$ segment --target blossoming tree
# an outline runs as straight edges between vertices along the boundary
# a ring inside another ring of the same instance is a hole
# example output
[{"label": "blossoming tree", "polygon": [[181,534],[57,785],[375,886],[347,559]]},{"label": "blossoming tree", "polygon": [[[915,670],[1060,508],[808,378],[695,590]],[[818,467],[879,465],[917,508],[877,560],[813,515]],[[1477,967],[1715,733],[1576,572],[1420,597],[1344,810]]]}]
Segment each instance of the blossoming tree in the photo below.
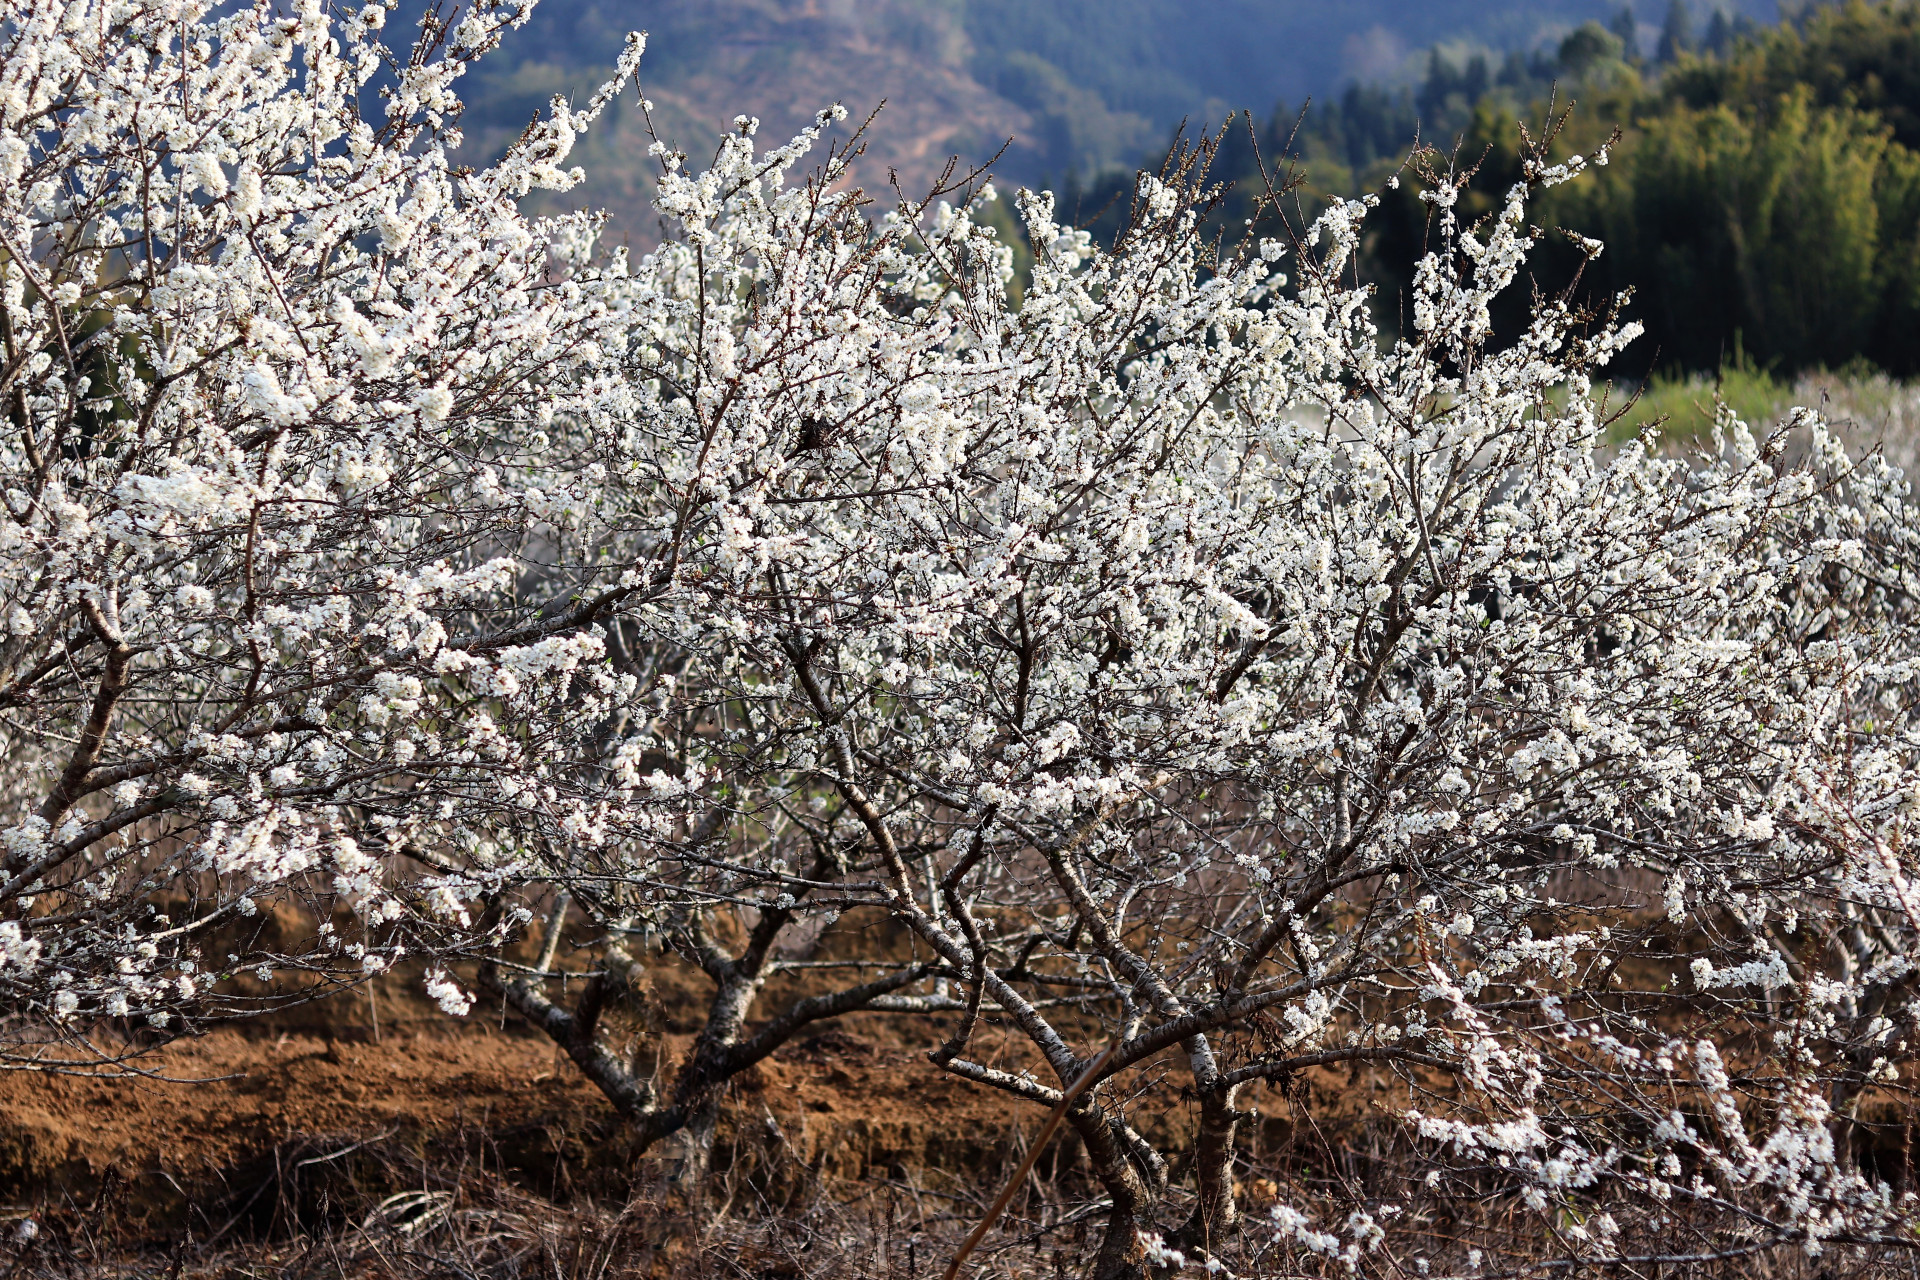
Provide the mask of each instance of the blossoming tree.
[{"label": "blossoming tree", "polygon": [[[1202,149],[1141,182],[1130,223],[1111,249],[1058,224],[1048,197],[1021,196],[1035,267],[1015,302],[1008,249],[944,190],[875,217],[836,151],[811,178],[792,177],[820,130],[763,153],[744,119],[704,172],[661,144],[664,243],[638,260],[596,249],[592,217],[527,220],[515,200],[576,179],[559,165],[637,58],[581,113],[559,102],[494,166],[454,169],[456,78],[525,8],[431,12],[410,56],[389,59],[377,4],[350,15],[37,0],[10,29],[0,67],[0,387],[8,407],[0,565],[6,862],[0,884],[0,979],[15,1060],[72,1065],[91,1030],[131,1018],[163,1030],[333,988],[413,954],[450,1013],[468,1006],[456,958],[564,1047],[649,1142],[684,1130],[704,1149],[724,1083],[813,1021],[868,1008],[940,1015],[932,1062],[1019,1105],[1061,1106],[1109,1202],[1101,1280],[1180,1260],[1338,1270],[1480,1266],[1432,1223],[1475,1202],[1510,1206],[1564,1266],[1909,1243],[1912,1207],[1861,1164],[1862,1110],[1899,1087],[1914,1027],[1914,521],[1898,474],[1847,454],[1812,414],[1763,441],[1729,417],[1697,458],[1610,439],[1601,371],[1635,330],[1566,296],[1535,299],[1520,333],[1496,336],[1491,309],[1524,271],[1528,190],[1579,174],[1538,148],[1523,182],[1479,225],[1458,221],[1459,174],[1429,174],[1434,234],[1396,338],[1350,271],[1367,204],[1338,203],[1292,243],[1208,237]],[[1234,1189],[1238,1139],[1255,1086],[1334,1066],[1388,1071],[1415,1186],[1317,1188],[1248,1223]],[[658,944],[676,948],[713,980],[704,1029],[667,1079],[622,1053],[600,1023]],[[849,983],[759,1010],[788,928],[850,909],[888,915],[913,941]],[[1168,1070],[1192,1093],[1197,1128],[1182,1150],[1140,1120]],[[541,907],[550,921],[534,962],[503,947]],[[265,928],[260,903],[303,902],[301,936]],[[586,968],[556,964],[570,922],[584,920]],[[1460,1234],[1504,1247],[1486,1212]]]},{"label": "blossoming tree", "polygon": [[[556,884],[587,906],[602,902],[609,865],[623,884],[654,872],[651,847],[696,825],[704,842],[729,831],[647,725],[672,677],[661,653],[627,646],[621,620],[673,585],[684,548],[712,540],[698,429],[627,376],[649,328],[683,321],[652,276],[631,276],[623,254],[594,255],[595,218],[527,219],[515,205],[532,188],[567,189],[579,175],[562,167],[573,140],[633,72],[642,44],[631,40],[616,78],[581,112],[559,101],[493,166],[456,169],[457,78],[529,9],[507,3],[428,13],[419,38],[397,59],[380,35],[390,8],[373,3],[337,21],[329,9],[47,2],[29,4],[0,31],[0,385],[7,409],[0,564],[5,853],[0,872],[0,990],[14,1065],[75,1068],[111,1060],[162,1035],[337,989],[411,956],[427,963],[428,990],[453,1014],[473,999],[444,965],[498,948]],[[540,1023],[592,1063],[591,1020],[547,1010]],[[786,1014],[791,1027],[907,984],[898,978]],[[722,1040],[737,1034],[750,995],[721,980]],[[674,936],[700,936],[699,912],[673,916]],[[532,992],[510,978],[504,987],[539,1014]]]},{"label": "blossoming tree", "polygon": [[[358,105],[388,61],[377,35],[388,10],[372,4],[338,27],[319,4],[284,18],[265,8],[218,14],[192,4],[34,3],[9,21],[0,71],[0,354],[8,418],[3,559],[6,842],[0,975],[14,1029],[89,1027],[101,1016],[167,1027],[291,995],[283,971],[306,972],[303,994],[388,966],[412,945],[438,954],[500,934],[470,913],[491,819],[515,804],[494,780],[537,777],[542,757],[577,755],[632,693],[634,679],[607,673],[592,625],[613,598],[646,590],[651,566],[604,578],[568,542],[593,462],[587,450],[540,454],[547,491],[502,488],[541,423],[607,403],[591,372],[619,319],[550,261],[591,229],[587,218],[530,223],[513,206],[530,188],[574,181],[557,163],[594,113],[555,110],[493,168],[463,175],[448,167],[454,80],[524,10],[485,4],[428,29],[370,120]],[[303,937],[249,925],[294,886],[324,887],[357,903],[357,928],[337,929],[325,905]],[[598,821],[590,788],[568,782],[518,811],[583,835]],[[16,1049],[29,1061],[84,1061],[55,1055],[32,1033]],[[438,972],[434,988],[451,1007],[466,998]]]},{"label": "blossoming tree", "polygon": [[[718,559],[673,617],[728,657],[707,672],[793,770],[835,794],[841,838],[883,874],[839,893],[885,902],[965,998],[933,1061],[968,1081],[1066,1114],[1112,1204],[1098,1277],[1241,1247],[1233,1163],[1245,1089],[1324,1066],[1395,1071],[1411,1155],[1427,1179],[1403,1196],[1368,1187],[1277,1206],[1254,1246],[1334,1270],[1447,1262],[1443,1240],[1386,1227],[1451,1196],[1509,1201],[1555,1236],[1568,1261],[1631,1258],[1648,1233],[1735,1232],[1739,1249],[1897,1246],[1912,1211],[1849,1155],[1847,1118],[1865,1090],[1893,1084],[1913,1038],[1911,854],[1914,525],[1896,472],[1849,457],[1810,414],[1765,442],[1726,418],[1713,448],[1689,462],[1632,439],[1612,448],[1593,377],[1636,330],[1560,297],[1537,300],[1524,332],[1496,341],[1490,308],[1525,265],[1529,188],[1573,179],[1587,161],[1548,164],[1542,146],[1522,183],[1481,226],[1456,221],[1459,174],[1431,174],[1435,249],[1422,259],[1405,334],[1383,341],[1368,290],[1344,282],[1367,205],[1337,204],[1297,242],[1210,248],[1195,156],[1142,183],[1131,223],[1110,252],[1057,225],[1046,197],[1022,197],[1036,264],[1018,309],[1007,303],[1005,251],[962,210],[941,209],[915,314],[947,317],[942,361],[897,388],[834,369],[752,407],[756,378],[712,369],[741,400],[717,503]],[[1128,1078],[1173,1054],[1199,1108],[1192,1148],[1175,1153],[1147,1139]],[[788,240],[752,203],[710,199],[690,240],[710,270]],[[856,296],[833,313],[858,348],[901,361]],[[1170,1241],[1162,1232],[1174,1155],[1191,1173]],[[808,881],[764,866],[743,872],[769,895]],[[1011,1038],[1027,1046],[1025,1066],[990,1064]],[[749,326],[747,350],[782,349]]]}]

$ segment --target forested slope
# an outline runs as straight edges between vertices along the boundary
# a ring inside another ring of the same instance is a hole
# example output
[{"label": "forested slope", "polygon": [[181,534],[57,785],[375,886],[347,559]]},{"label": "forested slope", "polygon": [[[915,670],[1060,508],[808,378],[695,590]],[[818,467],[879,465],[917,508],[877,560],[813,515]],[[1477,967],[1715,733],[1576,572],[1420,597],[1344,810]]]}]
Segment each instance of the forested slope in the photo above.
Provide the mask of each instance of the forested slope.
[{"label": "forested slope", "polygon": [[[870,140],[869,182],[881,185],[892,166],[911,184],[923,183],[951,153],[978,161],[1011,144],[999,169],[1010,180],[1039,184],[1135,162],[1163,146],[1180,120],[1218,120],[1235,108],[1266,112],[1278,98],[1326,97],[1348,82],[1398,77],[1407,59],[1434,42],[1495,51],[1531,51],[1590,18],[1618,19],[1618,0],[1546,0],[1542,3],[1378,0],[1331,5],[1300,0],[1120,0],[1096,4],[1089,0],[713,0],[692,6],[656,0],[542,0],[528,25],[508,37],[495,64],[483,67],[466,89],[470,155],[496,155],[557,92],[583,99],[609,68],[629,28],[651,33],[640,77],[660,130],[695,156],[707,155],[728,120],[744,110],[784,136],[829,102],[844,101],[857,119],[885,99],[884,125]],[[629,231],[645,224],[645,124],[630,100],[617,107],[581,155],[592,178],[579,198],[611,207]],[[1741,0],[1755,14],[1772,14],[1772,0]]]},{"label": "forested slope", "polygon": [[[1399,89],[1360,86],[1304,112],[1283,102],[1250,138],[1244,128],[1230,131],[1214,171],[1247,192],[1256,187],[1252,149],[1297,160],[1303,214],[1328,197],[1379,189],[1384,202],[1363,255],[1374,279],[1402,285],[1429,216],[1417,164],[1397,190],[1384,185],[1418,140],[1434,149],[1432,162],[1480,166],[1467,200],[1486,210],[1517,177],[1522,126],[1540,135],[1553,104],[1570,109],[1556,151],[1589,154],[1618,127],[1622,141],[1590,182],[1556,190],[1533,212],[1543,228],[1599,238],[1607,248],[1591,263],[1574,240],[1554,233],[1540,258],[1539,283],[1556,287],[1578,268],[1593,299],[1632,290],[1629,313],[1648,328],[1627,362],[1635,368],[1710,370],[1734,364],[1787,372],[1863,362],[1904,377],[1920,370],[1920,8],[1907,0],[1808,8],[1796,21],[1738,32],[1726,29],[1658,57],[1636,57],[1615,34],[1595,24],[1574,31],[1554,54],[1490,65],[1433,54],[1423,83]],[[1112,180],[1080,196],[1082,206],[1097,208]]]}]

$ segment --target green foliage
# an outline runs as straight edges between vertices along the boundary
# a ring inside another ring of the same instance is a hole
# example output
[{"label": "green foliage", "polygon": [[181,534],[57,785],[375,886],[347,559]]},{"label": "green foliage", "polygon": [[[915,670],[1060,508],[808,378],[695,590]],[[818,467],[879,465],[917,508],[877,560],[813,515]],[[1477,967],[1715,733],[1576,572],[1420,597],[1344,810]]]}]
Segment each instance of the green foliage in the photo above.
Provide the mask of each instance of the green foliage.
[{"label": "green foliage", "polygon": [[1649,329],[1647,359],[1692,370],[1717,369],[1739,341],[1758,364],[1784,372],[1862,359],[1902,375],[1920,371],[1920,154],[1920,7],[1911,0],[1853,1],[1808,12],[1803,22],[1731,36],[1725,57],[1683,56],[1655,87],[1601,99],[1580,113],[1566,145],[1591,148],[1610,126],[1625,130],[1613,164],[1593,182],[1560,189],[1542,212],[1555,223],[1603,238],[1609,249],[1588,275],[1597,289],[1636,289],[1636,313]]},{"label": "green foliage", "polygon": [[1819,108],[1804,85],[1761,110],[1743,112],[1726,103],[1701,111],[1680,104],[1645,119],[1605,172],[1548,202],[1553,221],[1600,237],[1609,247],[1591,274],[1596,287],[1637,289],[1637,314],[1647,326],[1662,361],[1692,369],[1715,368],[1729,355],[1736,332],[1760,362],[1790,366],[1838,365],[1861,353],[1881,363],[1900,357],[1882,323],[1889,286],[1879,204],[1881,190],[1911,168],[1912,155],[1890,143],[1887,128],[1875,115],[1843,107]]},{"label": "green foliage", "polygon": [[[1520,175],[1516,157],[1523,124],[1538,138],[1548,124],[1550,94],[1577,103],[1555,145],[1556,155],[1591,154],[1617,127],[1622,135],[1609,164],[1586,181],[1552,190],[1534,208],[1542,226],[1600,238],[1607,249],[1594,263],[1562,236],[1537,259],[1539,287],[1556,289],[1577,277],[1585,297],[1600,303],[1631,289],[1630,314],[1648,329],[1625,372],[1719,370],[1735,357],[1779,376],[1863,360],[1901,376],[1920,372],[1920,57],[1920,0],[1851,0],[1770,29],[1722,20],[1695,52],[1684,5],[1670,8],[1664,44],[1673,63],[1652,80],[1627,59],[1622,37],[1594,23],[1574,29],[1551,58],[1511,59],[1489,78],[1484,63],[1431,54],[1426,82],[1409,95],[1357,88],[1297,122],[1282,109],[1267,130],[1266,154],[1289,151],[1303,176],[1298,215],[1309,219],[1325,199],[1378,189],[1418,139],[1477,172],[1465,203],[1483,211]],[[1365,266],[1384,288],[1402,287],[1429,214],[1410,183],[1386,197],[1370,227]],[[1219,176],[1250,175],[1246,158],[1223,151]]]},{"label": "green foliage", "polygon": [[1714,376],[1696,374],[1655,376],[1640,388],[1626,387],[1627,401],[1616,400],[1609,408],[1624,411],[1610,430],[1614,439],[1630,439],[1648,425],[1659,424],[1666,439],[1681,440],[1704,436],[1712,429],[1717,399],[1726,403],[1741,420],[1757,426],[1773,420],[1790,402],[1794,388],[1738,356]]},{"label": "green foliage", "polygon": [[1662,83],[1663,96],[1698,108],[1723,104],[1746,110],[1775,101],[1805,86],[1817,107],[1850,107],[1875,114],[1892,127],[1894,138],[1904,147],[1920,150],[1920,7],[1908,0],[1851,1],[1809,9],[1801,23],[1788,23],[1738,36],[1725,58],[1682,59]]}]

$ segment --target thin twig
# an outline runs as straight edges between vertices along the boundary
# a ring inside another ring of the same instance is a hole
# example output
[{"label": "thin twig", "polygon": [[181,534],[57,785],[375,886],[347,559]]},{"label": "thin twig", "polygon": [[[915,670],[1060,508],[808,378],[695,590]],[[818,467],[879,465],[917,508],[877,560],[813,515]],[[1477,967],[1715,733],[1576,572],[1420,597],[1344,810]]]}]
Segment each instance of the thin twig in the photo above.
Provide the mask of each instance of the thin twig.
[{"label": "thin twig", "polygon": [[1100,1080],[1104,1070],[1120,1046],[1120,1041],[1110,1045],[1066,1088],[1027,1154],[990,1207],[985,1217],[967,1237],[944,1273],[943,1280],[955,1280],[964,1262],[995,1224],[1027,1177],[1038,1157],[1062,1122],[1073,1102]]}]

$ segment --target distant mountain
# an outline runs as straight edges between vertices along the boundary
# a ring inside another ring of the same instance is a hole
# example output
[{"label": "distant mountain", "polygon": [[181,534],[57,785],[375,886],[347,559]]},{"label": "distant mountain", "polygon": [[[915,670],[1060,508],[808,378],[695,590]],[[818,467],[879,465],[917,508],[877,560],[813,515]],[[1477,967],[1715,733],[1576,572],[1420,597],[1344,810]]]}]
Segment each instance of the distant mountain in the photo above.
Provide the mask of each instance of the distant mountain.
[{"label": "distant mountain", "polygon": [[[981,161],[1012,141],[998,171],[1014,181],[1041,182],[1136,161],[1164,144],[1178,121],[1216,122],[1237,107],[1265,116],[1277,101],[1329,94],[1348,82],[1402,79],[1417,70],[1419,49],[1437,45],[1531,49],[1592,18],[1619,23],[1619,0],[995,0],[544,0],[531,19],[465,86],[469,154],[497,153],[556,92],[584,98],[610,66],[628,29],[651,33],[640,76],[659,130],[698,159],[737,113],[758,116],[764,138],[788,136],[821,107],[840,100],[859,118],[885,99],[886,109],[870,138],[863,176],[871,187],[896,169],[907,186],[922,186],[950,154]],[[630,92],[575,155],[592,176],[578,199],[610,209],[629,231],[647,223],[644,124]],[[1643,0],[1639,22],[1650,45],[1666,12],[1666,0]],[[1750,15],[1772,19],[1773,0],[1740,0]]]}]

